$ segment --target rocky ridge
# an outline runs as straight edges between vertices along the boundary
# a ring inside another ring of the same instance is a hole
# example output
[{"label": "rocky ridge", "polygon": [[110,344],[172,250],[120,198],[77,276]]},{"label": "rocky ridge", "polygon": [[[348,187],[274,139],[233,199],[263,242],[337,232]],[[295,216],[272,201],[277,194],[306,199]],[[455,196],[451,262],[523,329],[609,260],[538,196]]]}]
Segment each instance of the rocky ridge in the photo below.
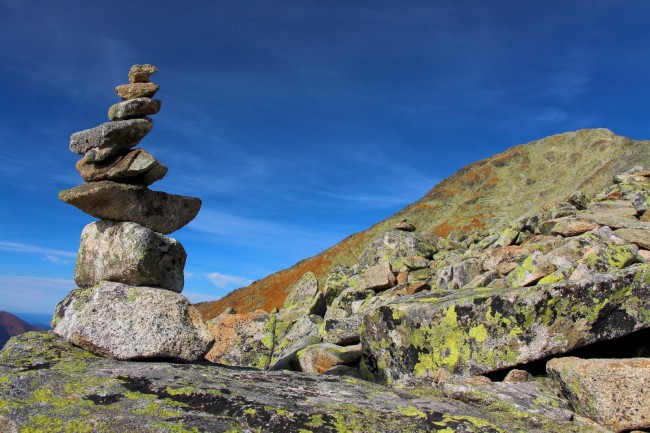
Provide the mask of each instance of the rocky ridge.
[{"label": "rocky ridge", "polygon": [[169,358],[190,361],[200,359],[209,349],[213,340],[200,315],[180,293],[183,289],[186,254],[180,241],[164,236],[184,226],[195,217],[201,206],[200,199],[151,190],[147,187],[165,176],[168,168],[143,149],[133,149],[151,130],[154,122],[148,116],[159,112],[162,101],[151,99],[159,88],[149,79],[158,69],[151,65],[134,65],[128,73],[130,84],[117,86],[116,91],[123,101],[110,107],[108,113],[110,122],[73,134],[70,139],[70,150],[83,156],[75,166],[85,182],[58,195],[60,199],[101,220],[87,225],[83,230],[74,278],[78,286],[57,306],[52,322],[54,333],[95,354],[124,360],[155,358]]},{"label": "rocky ridge", "polygon": [[[418,381],[438,381],[442,371],[462,384],[478,376],[492,387],[490,376],[518,370],[540,373],[534,364],[601,342],[650,331],[650,221],[650,172],[636,166],[613,177],[613,183],[590,197],[577,191],[529,216],[517,218],[498,231],[460,241],[419,232],[406,220],[376,237],[352,267],[339,266],[327,274],[322,288],[311,271],[290,288],[282,309],[273,312],[255,311],[254,320],[230,310],[209,322],[213,334],[227,337],[207,355],[210,362],[275,370],[288,369],[371,380],[393,386],[409,386]],[[577,412],[617,431],[634,428],[650,428],[645,399],[638,387],[617,388],[627,403],[627,413],[641,412],[634,423],[619,413],[613,416],[599,414],[617,401],[599,395],[597,404],[581,387],[559,386]],[[617,350],[619,356],[649,356],[650,346],[643,336]],[[630,360],[620,360],[628,377],[650,379],[648,364]],[[449,398],[469,398],[450,384],[441,390]],[[559,361],[555,358],[548,368],[558,383],[564,383],[555,367]],[[590,375],[583,383],[606,380]],[[237,327],[226,329],[223,325],[236,321]]]}]

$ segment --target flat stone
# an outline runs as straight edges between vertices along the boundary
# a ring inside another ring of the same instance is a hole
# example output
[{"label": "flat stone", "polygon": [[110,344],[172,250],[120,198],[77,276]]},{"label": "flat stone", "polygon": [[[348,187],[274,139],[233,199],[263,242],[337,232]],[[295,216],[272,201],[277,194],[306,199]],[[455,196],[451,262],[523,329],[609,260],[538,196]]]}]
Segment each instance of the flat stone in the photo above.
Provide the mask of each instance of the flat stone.
[{"label": "flat stone", "polygon": [[556,271],[556,267],[541,253],[537,251],[527,258],[507,275],[506,280],[507,284],[511,287],[522,287],[532,285],[543,278]]},{"label": "flat stone", "polygon": [[131,185],[107,181],[85,183],[59,193],[59,199],[78,208],[84,212],[97,218],[119,221],[129,221],[134,222],[160,233],[167,234],[179,229],[189,223],[197,214],[201,206],[201,200],[197,198],[168,194],[163,192],[153,191],[141,186]]},{"label": "flat stone", "polygon": [[540,223],[540,231],[543,234],[558,235],[565,237],[572,237],[600,228],[599,224],[593,221],[569,217],[554,219]]},{"label": "flat stone", "polygon": [[297,321],[292,324],[288,332],[284,332],[283,327],[287,322],[283,322],[278,319],[276,323],[273,353],[270,361],[269,368],[271,370],[298,369],[297,353],[305,347],[322,342],[322,338],[318,335],[318,331],[322,323],[322,318],[314,315],[311,315],[302,317]]},{"label": "flat stone", "polygon": [[574,357],[552,359],[546,364],[547,371],[554,382],[570,402],[576,412],[618,432],[634,429],[643,429],[650,428],[650,370],[650,358],[616,359],[582,359]]},{"label": "flat stone", "polygon": [[535,380],[532,374],[525,370],[515,369],[509,371],[505,378],[504,377],[503,382],[517,383],[526,382],[531,382]]},{"label": "flat stone", "polygon": [[360,316],[354,316],[352,317],[336,319],[331,318],[324,321],[319,330],[319,333],[324,342],[340,345],[345,345],[356,344],[360,342],[360,335],[359,328],[361,324]]},{"label": "flat stone", "polygon": [[364,274],[364,289],[371,290],[380,290],[389,288],[396,285],[397,281],[392,271],[390,262],[385,261],[367,268]]},{"label": "flat stone", "polygon": [[123,100],[127,100],[145,97],[152,98],[159,89],[159,86],[153,83],[149,82],[147,83],[136,83],[120,85],[116,86],[115,90],[120,98]]},{"label": "flat stone", "polygon": [[353,363],[359,361],[361,357],[361,345],[348,346],[344,347],[329,343],[323,343],[310,346],[298,352],[298,358],[302,372],[323,374],[335,366]]},{"label": "flat stone", "polygon": [[614,230],[614,234],[628,242],[632,243],[636,245],[641,248],[650,249],[650,230],[623,228],[623,229]]},{"label": "flat stone", "polygon": [[417,228],[412,224],[405,221],[401,221],[401,222],[396,223],[394,227],[397,231],[398,230],[409,232],[414,232]]},{"label": "flat stone", "polygon": [[314,300],[319,293],[318,286],[318,282],[313,272],[310,271],[306,273],[295,283],[286,289],[288,293],[283,304],[283,310],[286,309],[296,310],[301,309],[309,309],[312,305]]},{"label": "flat stone", "polygon": [[168,170],[167,167],[158,161],[150,154],[142,149],[135,149],[126,154],[107,159],[97,162],[91,162],[85,157],[79,160],[76,165],[77,170],[85,181],[90,182],[95,182],[105,180],[127,183],[139,184],[147,186],[164,177]]},{"label": "flat stone", "polygon": [[68,341],[97,355],[122,360],[165,358],[187,361],[195,361],[200,359],[208,352],[214,340],[197,310],[181,295],[171,291],[148,287],[135,287],[113,282],[103,282],[91,288],[73,290],[56,308],[52,322],[55,333]]},{"label": "flat stone", "polygon": [[184,281],[183,271],[186,259],[186,253],[180,242],[132,222],[118,222],[107,220],[102,220],[87,225],[82,232],[81,241],[74,277],[77,285],[82,288],[94,286],[103,280],[123,283],[128,285],[158,287],[180,293],[183,289]]},{"label": "flat stone", "polygon": [[128,77],[129,83],[148,83],[150,80],[150,76],[154,74],[158,71],[157,67],[149,64],[136,64],[131,67],[128,73]]},{"label": "flat stone", "polygon": [[128,119],[157,114],[161,107],[162,103],[161,101],[143,97],[143,98],[130,99],[113,105],[109,108],[108,117],[112,121]]},{"label": "flat stone", "polygon": [[72,152],[85,156],[88,162],[96,162],[125,153],[140,142],[142,138],[148,134],[153,126],[153,122],[149,117],[104,123],[96,127],[71,134],[69,147]]}]

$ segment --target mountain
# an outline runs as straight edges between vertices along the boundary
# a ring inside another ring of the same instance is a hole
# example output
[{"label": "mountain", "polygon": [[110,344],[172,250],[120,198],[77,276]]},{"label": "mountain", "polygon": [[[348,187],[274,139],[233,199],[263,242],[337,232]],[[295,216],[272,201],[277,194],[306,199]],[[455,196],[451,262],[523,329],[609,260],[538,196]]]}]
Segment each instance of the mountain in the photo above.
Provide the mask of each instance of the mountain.
[{"label": "mountain", "polygon": [[42,330],[42,328],[32,325],[17,317],[9,313],[0,310],[0,347],[2,347],[11,337],[25,333],[25,332]]},{"label": "mountain", "polygon": [[207,320],[214,317],[230,306],[238,312],[252,311],[259,308],[269,311],[276,307],[281,307],[288,293],[287,289],[309,271],[313,272],[320,283],[328,272],[337,265],[351,266],[362,252],[379,233],[383,232],[405,217],[418,228],[416,232],[460,239],[472,235],[483,235],[492,230],[499,231],[504,225],[520,216],[534,214],[545,204],[565,198],[577,189],[586,194],[593,194],[610,183],[613,176],[634,166],[650,166],[650,141],[632,139],[617,135],[608,129],[586,129],[557,135],[513,147],[492,157],[470,164],[438,184],[419,200],[366,230],[352,235],[317,255],[232,292],[220,300],[198,304],[197,308]]}]

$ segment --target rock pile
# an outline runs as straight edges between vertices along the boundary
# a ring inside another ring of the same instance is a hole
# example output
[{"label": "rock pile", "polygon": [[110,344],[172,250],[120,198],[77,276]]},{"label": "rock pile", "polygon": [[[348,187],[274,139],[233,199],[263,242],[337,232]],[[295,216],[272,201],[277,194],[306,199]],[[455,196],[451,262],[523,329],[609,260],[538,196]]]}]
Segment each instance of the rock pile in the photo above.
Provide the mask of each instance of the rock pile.
[{"label": "rock pile", "polygon": [[110,107],[108,112],[109,122],[71,135],[70,151],[84,156],[75,165],[85,183],[59,193],[61,200],[101,220],[87,225],[83,230],[74,278],[78,286],[57,307],[52,322],[54,332],[71,342],[96,354],[119,359],[170,358],[191,361],[201,357],[210,349],[213,339],[199,314],[180,293],[184,283],[185,250],[177,240],[165,236],[189,223],[198,214],[201,204],[199,199],[149,190],[148,186],[165,177],[168,168],[142,149],[132,149],[152,130],[153,120],[146,116],[158,113],[162,101],[151,99],[159,88],[149,79],[158,69],[151,65],[134,65],[129,72],[129,84],[117,86],[116,91],[123,101]]}]

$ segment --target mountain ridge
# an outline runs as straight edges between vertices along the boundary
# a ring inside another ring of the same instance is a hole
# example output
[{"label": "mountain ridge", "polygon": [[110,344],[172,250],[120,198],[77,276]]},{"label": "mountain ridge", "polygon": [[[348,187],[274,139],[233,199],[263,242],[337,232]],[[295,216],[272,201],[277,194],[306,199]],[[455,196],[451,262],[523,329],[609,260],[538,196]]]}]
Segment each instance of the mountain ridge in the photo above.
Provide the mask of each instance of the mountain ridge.
[{"label": "mountain ridge", "polygon": [[512,147],[496,155],[471,163],[437,184],[421,198],[364,231],[353,234],[322,252],[230,293],[219,300],[196,304],[204,318],[211,319],[229,307],[241,312],[263,309],[269,311],[282,305],[287,294],[287,289],[309,270],[320,280],[336,265],[350,265],[352,258],[357,256],[375,236],[404,218],[416,226],[418,232],[459,239],[500,228],[515,218],[536,212],[546,203],[563,199],[577,189],[590,195],[608,184],[613,175],[635,165],[650,166],[650,141],[632,139],[618,135],[604,128],[566,132]]},{"label": "mountain ridge", "polygon": [[40,331],[44,329],[31,324],[23,320],[16,316],[4,311],[0,311],[0,347],[2,347],[11,337],[31,331]]}]

